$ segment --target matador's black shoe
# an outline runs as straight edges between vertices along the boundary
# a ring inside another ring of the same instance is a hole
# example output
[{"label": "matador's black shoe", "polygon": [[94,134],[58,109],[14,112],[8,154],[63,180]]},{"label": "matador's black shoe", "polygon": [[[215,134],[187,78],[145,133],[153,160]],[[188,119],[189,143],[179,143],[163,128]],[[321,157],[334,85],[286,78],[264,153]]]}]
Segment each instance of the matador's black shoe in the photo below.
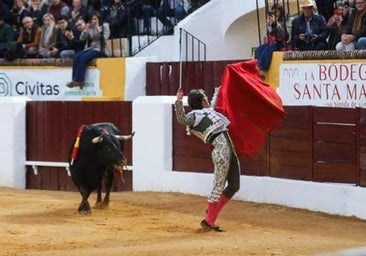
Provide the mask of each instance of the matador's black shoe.
[{"label": "matador's black shoe", "polygon": [[202,227],[206,229],[211,230],[218,232],[222,232],[224,230],[219,226],[212,226],[204,219],[203,219],[200,224],[201,224]]}]

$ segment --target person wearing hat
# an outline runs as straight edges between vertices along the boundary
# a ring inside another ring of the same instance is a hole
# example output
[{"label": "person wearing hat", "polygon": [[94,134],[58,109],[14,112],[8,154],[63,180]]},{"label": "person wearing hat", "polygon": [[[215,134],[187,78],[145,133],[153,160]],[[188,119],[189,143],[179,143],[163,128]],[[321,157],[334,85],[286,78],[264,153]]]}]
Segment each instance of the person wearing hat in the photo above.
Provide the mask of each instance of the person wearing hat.
[{"label": "person wearing hat", "polygon": [[10,45],[13,41],[14,37],[13,29],[12,28],[9,24],[5,23],[5,16],[0,16],[0,58],[3,58],[5,53]]},{"label": "person wearing hat", "polygon": [[343,50],[366,49],[366,0],[355,0],[356,7],[356,11],[351,12],[349,19],[347,23],[344,27],[342,31],[341,40],[336,46],[336,50]]},{"label": "person wearing hat", "polygon": [[314,13],[314,3],[310,0],[309,0],[301,6],[302,10],[302,14],[298,16],[293,20],[291,33],[292,37],[292,41],[295,49],[304,51],[315,50],[326,50],[328,47],[327,39],[329,35],[329,32],[326,23],[325,18],[322,16]]}]

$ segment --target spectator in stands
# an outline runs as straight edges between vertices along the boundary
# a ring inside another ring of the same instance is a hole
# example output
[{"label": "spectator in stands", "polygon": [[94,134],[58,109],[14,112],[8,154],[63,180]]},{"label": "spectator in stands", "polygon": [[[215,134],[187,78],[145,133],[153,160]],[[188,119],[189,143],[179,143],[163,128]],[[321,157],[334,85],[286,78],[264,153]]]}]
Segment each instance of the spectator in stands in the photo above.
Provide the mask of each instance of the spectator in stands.
[{"label": "spectator in stands", "polygon": [[316,6],[317,6],[318,14],[323,16],[324,17],[327,22],[329,19],[333,14],[333,12],[335,8],[334,6],[336,2],[336,0],[315,0]]},{"label": "spectator in stands", "polygon": [[274,4],[271,9],[267,16],[267,35],[265,43],[256,48],[255,53],[255,57],[257,60],[257,64],[260,71],[264,71],[268,70],[271,62],[272,56],[273,51],[279,51],[285,48],[289,35],[286,29],[286,21],[285,12],[284,8],[280,5]]},{"label": "spectator in stands", "polygon": [[42,31],[42,28],[38,26],[38,25],[34,23],[32,18],[28,16],[25,16],[22,21],[23,27],[20,32],[18,37],[17,42],[22,44],[25,51],[25,57],[27,58],[31,58],[36,56],[38,52],[38,48],[39,48]]},{"label": "spectator in stands", "polygon": [[[75,54],[83,50],[85,45],[85,40],[80,40],[80,36],[81,32],[85,29],[86,25],[84,20],[82,19],[78,19],[75,23],[75,28],[63,25],[64,31],[59,33],[59,36],[62,37],[62,38],[59,45],[59,57],[62,58],[72,58],[76,55]],[[68,23],[64,23],[62,24],[66,24]]]},{"label": "spectator in stands", "polygon": [[110,28],[111,38],[118,38],[125,37],[130,34],[131,34],[131,32],[128,25],[129,21],[128,16],[129,14],[127,8],[123,3],[121,0],[114,0],[114,4],[110,7],[105,19],[106,22],[109,23]]},{"label": "spectator in stands", "polygon": [[11,17],[12,23],[14,30],[18,36],[20,30],[22,26],[22,22],[23,18],[27,16],[29,17],[30,15],[28,10],[27,9],[27,4],[25,0],[14,0],[14,4],[10,11],[11,13]]},{"label": "spectator in stands", "polygon": [[333,50],[335,50],[336,44],[341,41],[341,36],[344,25],[347,23],[349,11],[349,5],[348,8],[345,4],[341,3],[336,7],[338,8],[334,10],[334,13],[332,17],[328,20],[327,25],[329,32],[328,45],[328,49]]},{"label": "spectator in stands", "polygon": [[87,18],[88,13],[87,8],[82,2],[82,0],[72,0],[71,17],[69,21],[70,25],[74,27],[75,27],[75,24],[80,18],[84,20],[84,21],[88,19]]},{"label": "spectator in stands", "polygon": [[103,24],[101,18],[100,14],[97,12],[91,16],[90,20],[86,26],[85,30],[82,31],[80,37],[81,40],[86,40],[85,49],[79,52],[74,56],[73,60],[72,77],[72,81],[66,84],[69,88],[78,87],[83,90],[85,79],[85,75],[87,67],[90,61],[96,58],[102,57],[109,54],[105,50],[105,41],[109,38],[110,34],[108,23]]},{"label": "spectator in stands", "polygon": [[43,58],[48,58],[53,57],[51,53],[55,46],[57,41],[57,34],[58,30],[55,24],[55,22],[54,18],[51,13],[46,13],[43,17],[43,22],[42,31],[39,49],[38,50],[38,57]]},{"label": "spectator in stands", "polygon": [[302,10],[302,14],[298,16],[293,20],[292,25],[292,31],[291,35],[295,50],[300,50],[304,51],[313,50],[327,50],[328,46],[326,39],[328,38],[329,32],[327,27],[326,22],[323,16],[315,14],[313,9],[314,5],[312,1],[308,0],[305,4],[301,5]]},{"label": "spectator in stands", "polygon": [[366,49],[366,0],[356,0],[356,11],[352,12],[347,23],[344,27],[342,31],[341,40],[336,46],[336,50],[347,50],[362,49]]},{"label": "spectator in stands", "polygon": [[142,34],[150,34],[151,32],[151,18],[154,14],[156,11],[156,10],[160,5],[160,1],[154,0],[141,0],[139,3],[138,10],[138,14],[139,18],[143,17],[143,29]]},{"label": "spectator in stands", "polygon": [[268,13],[267,20],[267,36],[271,38],[269,40],[274,42],[278,42],[281,44],[281,48],[285,47],[285,45],[288,39],[289,39],[289,35],[286,28],[286,16],[284,8],[280,5],[278,4],[274,4],[271,9],[272,10]]},{"label": "spectator in stands", "polygon": [[13,30],[9,24],[5,23],[4,18],[5,20],[5,16],[1,16],[0,14],[0,58],[3,58],[5,53],[10,45],[13,41],[14,36],[13,34]]},{"label": "spectator in stands", "polygon": [[11,17],[10,8],[5,4],[4,4],[2,0],[0,0],[0,15],[5,23],[10,24],[11,24]]},{"label": "spectator in stands", "polygon": [[189,9],[190,9],[190,2],[187,1],[189,0],[162,0],[161,6],[157,9],[157,13],[156,14],[157,18],[161,21],[165,28],[166,32],[170,33],[173,32],[173,26],[172,22],[166,17],[174,17],[179,21],[183,19],[187,14]]},{"label": "spectator in stands", "polygon": [[56,20],[57,20],[62,16],[67,16],[69,19],[70,15],[70,9],[68,5],[64,2],[61,0],[50,0],[50,5],[48,11],[48,12],[52,14],[55,19]]},{"label": "spectator in stands", "polygon": [[29,11],[29,15],[37,25],[42,26],[43,24],[43,17],[47,12],[49,7],[47,3],[43,0],[31,0],[31,4],[28,10]]},{"label": "spectator in stands", "polygon": [[[110,7],[112,6],[113,2],[113,0],[87,0],[87,6],[91,9],[88,9],[88,19],[90,18],[93,12],[97,11],[100,13],[102,20],[106,20],[105,19]],[[134,0],[130,0],[133,2],[134,2]]]},{"label": "spectator in stands", "polygon": [[[58,28],[57,35],[57,41],[55,47],[51,50],[51,55],[55,57],[68,58],[73,58],[76,52],[80,51],[85,44],[79,39],[81,32],[70,25],[68,21],[68,17],[62,15],[57,21]],[[85,22],[81,19],[77,21],[76,25],[83,24],[80,26],[85,27]]]}]

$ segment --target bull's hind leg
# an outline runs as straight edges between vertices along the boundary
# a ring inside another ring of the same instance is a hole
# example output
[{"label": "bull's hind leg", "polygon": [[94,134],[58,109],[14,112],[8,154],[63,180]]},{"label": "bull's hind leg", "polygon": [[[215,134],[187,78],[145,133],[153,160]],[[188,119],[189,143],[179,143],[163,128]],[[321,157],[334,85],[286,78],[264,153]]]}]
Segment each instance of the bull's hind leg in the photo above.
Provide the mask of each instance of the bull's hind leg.
[{"label": "bull's hind leg", "polygon": [[82,200],[79,206],[78,211],[79,213],[84,214],[86,215],[91,213],[91,210],[90,205],[88,201],[88,199],[92,191],[92,190],[82,187],[80,188],[79,189],[80,193],[82,197]]},{"label": "bull's hind leg", "polygon": [[96,203],[99,204],[101,204],[102,200],[102,180],[100,180],[100,182],[97,188],[97,199]]},{"label": "bull's hind leg", "polygon": [[97,198],[95,208],[101,209],[102,207],[103,209],[102,200],[102,181],[101,179],[100,183],[97,188]]}]

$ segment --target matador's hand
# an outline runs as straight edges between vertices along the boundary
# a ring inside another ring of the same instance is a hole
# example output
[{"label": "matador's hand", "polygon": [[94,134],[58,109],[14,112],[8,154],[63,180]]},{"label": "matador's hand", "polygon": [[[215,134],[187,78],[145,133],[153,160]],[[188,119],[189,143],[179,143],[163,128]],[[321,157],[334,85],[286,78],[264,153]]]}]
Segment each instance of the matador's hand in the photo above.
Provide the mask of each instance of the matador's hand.
[{"label": "matador's hand", "polygon": [[184,95],[183,92],[184,91],[180,88],[179,88],[176,95],[177,96],[177,100],[182,100]]}]

